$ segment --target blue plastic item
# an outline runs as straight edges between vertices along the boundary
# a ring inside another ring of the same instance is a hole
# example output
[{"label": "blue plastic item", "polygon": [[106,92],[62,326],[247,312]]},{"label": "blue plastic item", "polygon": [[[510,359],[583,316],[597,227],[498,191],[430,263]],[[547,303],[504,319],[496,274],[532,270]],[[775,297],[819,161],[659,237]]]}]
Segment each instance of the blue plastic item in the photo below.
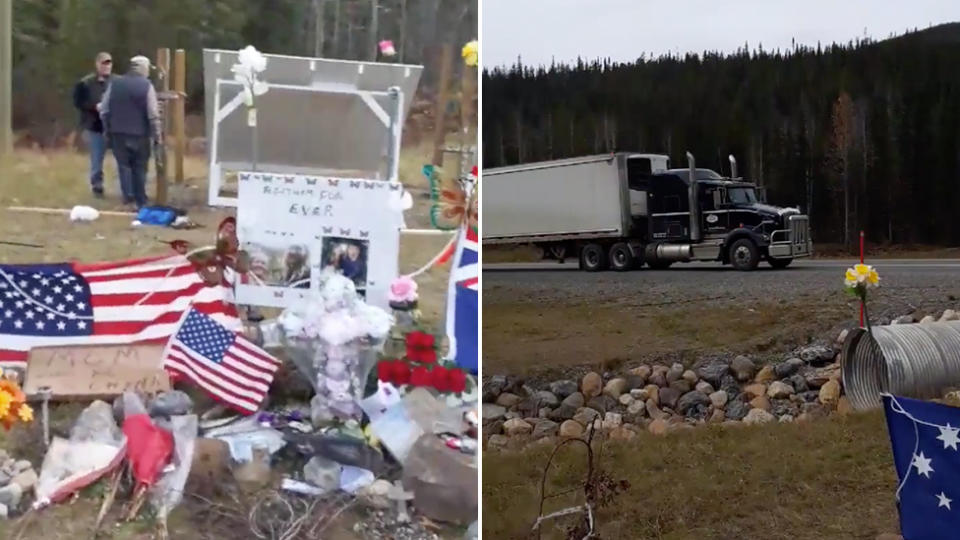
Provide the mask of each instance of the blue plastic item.
[{"label": "blue plastic item", "polygon": [[138,211],[137,220],[146,225],[169,226],[176,219],[180,212],[175,208],[163,206],[145,206]]}]

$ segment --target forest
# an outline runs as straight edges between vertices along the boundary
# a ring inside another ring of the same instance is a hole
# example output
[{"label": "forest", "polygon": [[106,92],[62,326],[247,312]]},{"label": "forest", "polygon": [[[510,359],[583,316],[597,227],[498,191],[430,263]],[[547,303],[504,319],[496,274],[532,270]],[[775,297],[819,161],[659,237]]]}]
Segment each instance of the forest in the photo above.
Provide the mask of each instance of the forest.
[{"label": "forest", "polygon": [[[238,49],[251,44],[266,53],[415,64],[426,66],[419,89],[428,95],[436,88],[440,45],[454,45],[456,56],[464,43],[477,38],[478,2],[474,0],[42,0],[13,0],[13,129],[44,146],[55,144],[76,128],[76,116],[69,97],[74,82],[92,70],[96,52],[109,51],[116,61],[115,72],[127,70],[127,60],[138,53],[155,59],[157,47],[182,48],[187,51],[187,113],[203,113],[202,48]],[[378,53],[377,43],[381,40],[392,40],[397,54],[387,59]],[[457,70],[463,62],[452,62]]]},{"label": "forest", "polygon": [[482,75],[483,166],[488,167],[618,151],[635,151],[669,154],[674,167],[686,167],[685,152],[693,152],[697,165],[730,175],[729,154],[738,157],[738,174],[765,187],[771,204],[799,207],[811,216],[813,241],[853,246],[861,228],[871,243],[960,245],[960,228],[956,223],[960,199],[960,23],[950,23],[880,41],[859,40],[845,44],[770,51],[746,45],[734,54],[706,53],[640,58],[632,62],[613,62],[608,59],[578,60],[574,65],[526,66],[519,57],[515,65],[486,69]]}]

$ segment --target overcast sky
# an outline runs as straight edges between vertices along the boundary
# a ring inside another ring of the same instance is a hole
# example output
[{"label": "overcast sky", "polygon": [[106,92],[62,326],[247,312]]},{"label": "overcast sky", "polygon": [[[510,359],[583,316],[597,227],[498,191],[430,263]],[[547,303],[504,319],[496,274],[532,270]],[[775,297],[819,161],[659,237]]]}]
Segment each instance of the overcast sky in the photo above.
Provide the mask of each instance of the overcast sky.
[{"label": "overcast sky", "polygon": [[960,0],[485,0],[481,0],[482,64],[487,67],[514,63],[519,55],[527,65],[549,64],[554,57],[558,62],[570,62],[580,56],[586,59],[605,57],[623,61],[635,60],[643,52],[655,54],[713,51],[733,52],[747,41],[752,50],[760,43],[765,50],[791,49],[791,39],[806,45],[845,43],[865,34],[875,40],[885,39],[892,33],[901,34],[910,29],[960,20]]}]

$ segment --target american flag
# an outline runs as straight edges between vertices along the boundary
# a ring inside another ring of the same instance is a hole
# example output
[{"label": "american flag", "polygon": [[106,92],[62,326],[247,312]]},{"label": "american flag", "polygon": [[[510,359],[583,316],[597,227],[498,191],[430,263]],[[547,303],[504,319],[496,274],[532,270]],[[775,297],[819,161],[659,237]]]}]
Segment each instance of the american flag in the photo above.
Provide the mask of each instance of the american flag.
[{"label": "american flag", "polygon": [[479,360],[478,339],[479,324],[478,319],[479,309],[478,298],[479,264],[478,234],[472,227],[466,226],[460,230],[458,244],[453,264],[448,290],[447,323],[447,333],[450,344],[449,357],[453,359],[457,365],[475,374],[477,373]]},{"label": "american flag", "polygon": [[268,392],[279,363],[276,359],[244,337],[224,327],[212,318],[192,309],[185,316],[178,331],[170,340],[164,353],[164,367],[173,374],[190,380],[201,387],[214,398],[244,414],[255,413]]},{"label": "american flag", "polygon": [[232,301],[232,291],[227,284],[208,286],[185,256],[177,255],[112,263],[78,264],[0,265],[0,365],[24,368],[31,347],[126,344],[140,342],[164,342],[174,333],[183,314],[190,306],[214,317],[229,328],[239,329],[240,321]]}]

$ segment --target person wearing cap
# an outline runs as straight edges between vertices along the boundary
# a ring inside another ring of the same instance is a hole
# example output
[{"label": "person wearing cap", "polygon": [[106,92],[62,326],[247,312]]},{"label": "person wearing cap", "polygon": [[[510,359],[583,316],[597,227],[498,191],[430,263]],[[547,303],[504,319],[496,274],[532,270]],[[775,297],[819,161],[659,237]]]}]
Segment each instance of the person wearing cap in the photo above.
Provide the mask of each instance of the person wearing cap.
[{"label": "person wearing cap", "polygon": [[95,62],[95,71],[82,78],[75,86],[73,90],[73,102],[80,115],[80,125],[90,153],[90,164],[89,179],[93,195],[98,198],[103,198],[103,163],[106,152],[106,144],[104,139],[102,122],[98,110],[99,103],[112,78],[112,59],[110,54],[106,52],[101,52],[96,55]]},{"label": "person wearing cap", "polygon": [[125,204],[135,204],[138,210],[148,203],[145,185],[151,149],[151,139],[160,140],[161,127],[157,94],[149,79],[150,61],[144,56],[135,56],[130,60],[131,68],[127,74],[113,79],[102,100],[100,111],[105,133],[117,161],[121,185]]}]

